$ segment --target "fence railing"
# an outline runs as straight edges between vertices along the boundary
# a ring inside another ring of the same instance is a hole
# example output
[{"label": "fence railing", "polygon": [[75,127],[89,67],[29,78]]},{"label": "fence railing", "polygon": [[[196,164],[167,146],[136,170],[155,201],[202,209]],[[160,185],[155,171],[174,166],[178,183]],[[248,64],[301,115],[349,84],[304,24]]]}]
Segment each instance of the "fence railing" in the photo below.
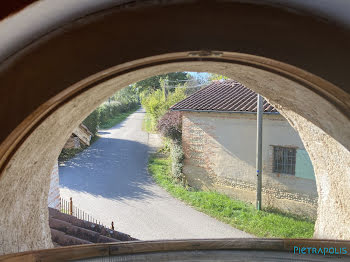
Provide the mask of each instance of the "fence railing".
[{"label": "fence railing", "polygon": [[[62,198],[60,198],[60,212],[71,215],[79,219],[80,219],[107,227],[107,226],[101,223],[101,221],[95,218],[81,209],[73,205],[73,201],[71,196],[69,201],[68,201]],[[112,220],[110,228],[113,230],[114,230],[114,223]]]}]

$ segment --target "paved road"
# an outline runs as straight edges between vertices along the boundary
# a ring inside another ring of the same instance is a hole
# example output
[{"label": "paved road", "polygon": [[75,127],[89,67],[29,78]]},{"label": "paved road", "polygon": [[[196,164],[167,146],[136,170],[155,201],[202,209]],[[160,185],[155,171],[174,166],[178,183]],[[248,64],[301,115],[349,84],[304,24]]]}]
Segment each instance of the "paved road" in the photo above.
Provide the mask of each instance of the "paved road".
[{"label": "paved road", "polygon": [[147,161],[150,150],[151,151],[149,134],[141,130],[144,112],[141,108],[123,122],[110,129],[99,132],[102,137],[89,148],[67,163],[59,169],[60,174],[61,196],[66,199],[72,197],[75,204],[107,225],[114,221],[116,229],[141,240],[168,239],[195,238],[251,237],[245,233],[193,209],[180,201],[172,197],[164,190],[155,184],[147,172]]}]

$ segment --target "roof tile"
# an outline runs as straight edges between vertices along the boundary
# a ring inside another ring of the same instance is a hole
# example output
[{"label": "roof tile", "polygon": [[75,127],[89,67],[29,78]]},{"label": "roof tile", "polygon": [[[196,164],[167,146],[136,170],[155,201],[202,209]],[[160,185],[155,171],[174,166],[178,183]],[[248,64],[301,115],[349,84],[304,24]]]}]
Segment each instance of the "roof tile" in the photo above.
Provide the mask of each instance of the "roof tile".
[{"label": "roof tile", "polygon": [[[209,111],[232,112],[257,112],[257,94],[240,83],[233,80],[226,80],[224,81],[215,81],[181,101],[171,107],[171,110],[178,111]],[[264,103],[264,112],[279,112],[274,107],[265,100]]]}]

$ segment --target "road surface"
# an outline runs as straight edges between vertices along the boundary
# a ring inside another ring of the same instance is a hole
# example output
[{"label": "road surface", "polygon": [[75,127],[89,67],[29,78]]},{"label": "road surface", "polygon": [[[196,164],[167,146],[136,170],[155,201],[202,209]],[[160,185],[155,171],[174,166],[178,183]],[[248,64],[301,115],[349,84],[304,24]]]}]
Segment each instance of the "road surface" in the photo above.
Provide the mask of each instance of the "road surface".
[{"label": "road surface", "polygon": [[149,134],[141,130],[145,112],[140,108],[123,122],[107,130],[100,131],[101,138],[90,147],[69,161],[59,168],[61,197],[66,199],[73,198],[74,204],[106,225],[110,225],[113,219],[115,226],[115,230],[121,231],[141,240],[172,239],[199,238],[220,238],[251,237],[251,235],[234,228],[194,209],[174,198],[155,183],[147,172],[147,161],[151,148]]}]

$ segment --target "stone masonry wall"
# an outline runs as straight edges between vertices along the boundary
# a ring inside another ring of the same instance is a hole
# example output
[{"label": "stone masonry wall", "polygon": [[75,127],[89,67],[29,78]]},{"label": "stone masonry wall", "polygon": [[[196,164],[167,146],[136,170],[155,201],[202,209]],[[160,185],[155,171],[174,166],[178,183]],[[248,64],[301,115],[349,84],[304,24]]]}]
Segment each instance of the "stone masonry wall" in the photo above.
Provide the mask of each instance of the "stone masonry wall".
[{"label": "stone masonry wall", "polygon": [[[256,116],[245,114],[207,113],[189,113],[185,112],[183,118],[183,145],[185,157],[184,166],[184,173],[189,184],[197,188],[222,192],[234,198],[255,204],[256,194],[255,147],[256,135]],[[315,181],[286,174],[277,174],[272,172],[273,145],[290,146],[305,149],[297,133],[281,115],[264,116],[263,145],[263,206],[276,208],[286,212],[315,218],[317,213],[317,190]]]},{"label": "stone masonry wall", "polygon": [[59,180],[59,175],[58,162],[56,162],[51,173],[50,187],[48,197],[48,206],[55,209],[59,210],[60,208],[60,199]]}]

